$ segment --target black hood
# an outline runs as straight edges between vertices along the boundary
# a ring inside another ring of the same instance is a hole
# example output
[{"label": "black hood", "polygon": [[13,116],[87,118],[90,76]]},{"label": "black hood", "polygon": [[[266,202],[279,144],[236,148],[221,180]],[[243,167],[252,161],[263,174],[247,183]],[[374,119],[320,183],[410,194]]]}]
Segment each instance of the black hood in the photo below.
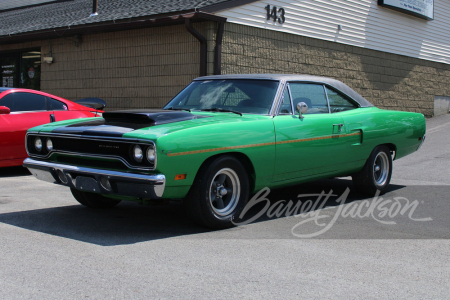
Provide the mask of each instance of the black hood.
[{"label": "black hood", "polygon": [[52,133],[69,134],[92,136],[97,136],[120,137],[124,134],[137,129],[165,124],[189,120],[203,118],[209,116],[204,116],[194,115],[186,111],[154,110],[145,109],[147,110],[130,110],[107,112],[103,113],[103,118],[61,127],[52,130]]},{"label": "black hood", "polygon": [[163,124],[176,122],[195,119],[200,117],[190,113],[186,111],[158,110],[143,110],[128,110],[108,112],[103,113],[103,118],[107,121],[114,121],[127,122],[147,124],[149,126],[153,126]]}]

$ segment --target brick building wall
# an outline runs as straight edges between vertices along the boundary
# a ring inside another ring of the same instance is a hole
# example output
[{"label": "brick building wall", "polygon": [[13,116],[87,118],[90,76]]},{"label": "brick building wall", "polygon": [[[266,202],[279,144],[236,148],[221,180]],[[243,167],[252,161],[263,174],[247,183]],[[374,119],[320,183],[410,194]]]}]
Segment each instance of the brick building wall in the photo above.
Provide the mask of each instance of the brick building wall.
[{"label": "brick building wall", "polygon": [[[43,56],[47,56],[51,45],[54,64],[41,63],[41,90],[72,100],[88,97],[98,97],[107,100],[107,110],[142,108],[160,108],[199,74],[200,50],[199,42],[181,25],[177,25],[88,35],[83,35],[81,43],[76,47],[74,37],[54,39],[17,44],[0,45],[0,51],[40,48]],[[292,73],[316,75],[330,77],[343,81],[378,107],[400,110],[421,112],[427,116],[432,116],[435,96],[450,97],[450,65],[433,62],[305,37],[230,23],[226,22],[222,50],[222,74],[243,73]],[[213,74],[215,39],[218,24],[211,22],[201,22],[193,25],[207,40],[207,74]]]},{"label": "brick building wall", "polygon": [[450,65],[428,61],[351,46],[269,30],[229,23],[226,23],[223,41],[222,64],[222,74],[245,73],[291,73],[306,74],[330,77],[340,80],[348,85],[378,107],[399,110],[420,112],[427,116],[433,116],[434,96],[450,96]]},{"label": "brick building wall", "polygon": [[[88,97],[97,97],[105,99],[107,103],[107,110],[139,108],[160,108],[165,104],[194,78],[199,75],[199,42],[185,29],[184,25],[177,25],[88,35],[83,35],[81,44],[75,47],[75,38],[63,38],[9,45],[0,45],[0,51],[15,50],[40,47],[42,52],[42,57],[48,55],[50,44],[54,61],[51,65],[42,61],[41,76],[41,90],[53,94],[72,100]],[[195,24],[198,28],[202,29],[202,24]]]}]

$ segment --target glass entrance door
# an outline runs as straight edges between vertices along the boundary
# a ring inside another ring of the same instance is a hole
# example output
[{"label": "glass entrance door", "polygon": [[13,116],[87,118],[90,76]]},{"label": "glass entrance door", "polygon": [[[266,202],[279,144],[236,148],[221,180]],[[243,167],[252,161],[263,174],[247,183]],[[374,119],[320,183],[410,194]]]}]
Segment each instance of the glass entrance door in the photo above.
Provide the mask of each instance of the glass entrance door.
[{"label": "glass entrance door", "polygon": [[40,50],[35,50],[27,52],[21,54],[21,62],[20,69],[21,67],[20,76],[20,87],[29,89],[40,90],[40,85],[41,63],[41,54]]},{"label": "glass entrance door", "polygon": [[20,54],[10,54],[6,55],[0,55],[1,81],[1,87],[19,87],[19,74]]},{"label": "glass entrance door", "polygon": [[40,49],[39,49],[15,53],[0,54],[0,83],[1,87],[29,88],[28,89],[40,90],[41,60],[41,53]]}]

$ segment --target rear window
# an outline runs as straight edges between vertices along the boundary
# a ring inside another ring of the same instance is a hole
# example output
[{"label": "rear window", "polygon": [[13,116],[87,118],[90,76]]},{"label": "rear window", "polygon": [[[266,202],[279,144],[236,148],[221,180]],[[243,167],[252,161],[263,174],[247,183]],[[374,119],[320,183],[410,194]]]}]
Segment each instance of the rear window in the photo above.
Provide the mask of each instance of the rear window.
[{"label": "rear window", "polygon": [[60,101],[56,100],[52,98],[47,98],[48,109],[53,111],[64,110],[68,110],[68,108],[66,104]]}]

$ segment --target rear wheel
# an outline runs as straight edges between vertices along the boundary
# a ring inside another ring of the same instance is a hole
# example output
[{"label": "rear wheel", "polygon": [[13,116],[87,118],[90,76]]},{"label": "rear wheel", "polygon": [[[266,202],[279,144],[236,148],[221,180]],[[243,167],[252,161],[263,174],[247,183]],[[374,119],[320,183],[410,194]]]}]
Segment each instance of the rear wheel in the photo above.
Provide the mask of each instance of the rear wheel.
[{"label": "rear wheel", "polygon": [[192,220],[200,225],[211,228],[216,229],[228,228],[233,226],[232,222],[233,218],[241,212],[245,204],[249,194],[249,182],[247,172],[240,162],[235,158],[231,156],[221,156],[201,168],[195,180],[194,184],[185,201],[187,211]]},{"label": "rear wheel", "polygon": [[372,196],[379,190],[382,194],[386,191],[389,185],[392,173],[392,159],[389,147],[381,145],[376,147],[372,152],[363,169],[359,172],[352,175],[353,185],[358,192]]},{"label": "rear wheel", "polygon": [[99,209],[106,208],[110,208],[115,206],[122,201],[108,198],[105,197],[100,194],[84,192],[78,190],[73,188],[71,188],[71,190],[72,194],[77,201],[81,204],[88,207],[93,208]]}]

